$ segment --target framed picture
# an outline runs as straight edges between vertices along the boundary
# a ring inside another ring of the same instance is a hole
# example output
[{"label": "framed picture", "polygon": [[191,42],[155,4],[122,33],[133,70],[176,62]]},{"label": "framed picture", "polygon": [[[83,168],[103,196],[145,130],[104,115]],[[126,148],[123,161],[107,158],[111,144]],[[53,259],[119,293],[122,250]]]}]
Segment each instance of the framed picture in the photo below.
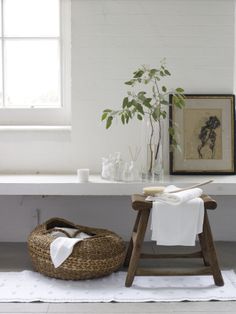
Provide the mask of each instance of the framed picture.
[{"label": "framed picture", "polygon": [[[170,106],[170,126],[175,129],[177,141],[180,149],[174,149],[170,154],[170,174],[231,174],[235,173],[235,160],[234,156],[235,148],[235,99],[234,95],[191,95],[187,94],[185,102],[185,106],[182,110],[174,106]],[[173,97],[171,94],[170,102],[172,105]]]}]

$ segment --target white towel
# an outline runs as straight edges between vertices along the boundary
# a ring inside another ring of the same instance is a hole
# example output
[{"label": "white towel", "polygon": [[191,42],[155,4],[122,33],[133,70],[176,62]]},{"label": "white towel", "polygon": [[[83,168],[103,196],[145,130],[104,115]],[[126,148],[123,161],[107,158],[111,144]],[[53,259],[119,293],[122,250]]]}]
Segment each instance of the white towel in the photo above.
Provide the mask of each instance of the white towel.
[{"label": "white towel", "polygon": [[174,191],[178,189],[176,186],[173,185],[167,186],[164,191],[164,192],[159,195],[152,197],[154,196],[148,196],[146,199],[146,200],[151,201],[162,201],[170,204],[177,205],[178,205],[185,202],[189,200],[191,200],[202,195],[202,189],[198,188],[189,189],[184,191],[174,193],[170,193],[168,192]]},{"label": "white towel", "polygon": [[[59,227],[55,227],[56,230],[51,232],[51,235],[56,238],[57,237],[67,237],[67,236],[63,231],[65,231],[68,235],[69,233],[70,237],[74,237],[74,234],[79,230],[75,228],[67,228]],[[62,231],[60,231],[61,229]]]},{"label": "white towel", "polygon": [[78,234],[77,234],[75,238],[68,238],[64,233],[63,235],[58,237],[58,231],[54,231],[56,232],[53,232],[56,237],[56,238],[50,245],[50,256],[55,268],[59,267],[70,255],[72,252],[75,244],[83,240],[91,237],[91,236],[87,234],[82,232]]},{"label": "white towel", "polygon": [[[155,201],[153,203],[151,218],[151,226],[152,234],[151,239],[156,241],[158,245],[176,245],[193,246],[195,245],[196,235],[202,232],[203,221],[204,217],[204,201],[199,197],[202,193],[202,189],[191,189],[196,191],[188,190],[176,193],[171,193],[164,197],[164,194],[159,197],[155,197]],[[165,189],[168,191],[175,189],[177,187],[172,186]]]}]

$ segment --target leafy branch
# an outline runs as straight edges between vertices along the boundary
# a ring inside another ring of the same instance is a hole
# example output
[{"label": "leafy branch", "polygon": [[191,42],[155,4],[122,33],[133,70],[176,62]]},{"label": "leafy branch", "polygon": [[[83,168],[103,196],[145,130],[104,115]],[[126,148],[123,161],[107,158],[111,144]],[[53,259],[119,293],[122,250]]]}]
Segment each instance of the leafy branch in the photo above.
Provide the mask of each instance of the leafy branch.
[{"label": "leafy branch", "polygon": [[[180,109],[184,108],[185,102],[184,89],[180,87],[173,89],[168,89],[167,86],[162,84],[161,80],[171,76],[170,72],[167,68],[164,60],[162,60],[159,68],[150,68],[147,66],[142,66],[135,71],[132,78],[124,83],[131,87],[123,101],[119,110],[105,109],[102,114],[101,120],[106,122],[106,129],[110,128],[115,117],[118,117],[123,125],[128,124],[131,119],[135,118],[140,121],[142,121],[146,115],[150,122],[151,128],[151,132],[149,140],[150,145],[153,141],[154,133],[154,124],[158,122],[159,126],[162,119],[166,119],[168,108],[171,105],[175,106]],[[169,133],[172,139],[172,145],[177,146],[177,142],[175,134],[175,127],[169,127]],[[159,138],[155,155],[156,160],[159,151],[160,137]],[[169,105],[168,98],[171,93],[172,95],[172,104]],[[139,91],[135,90],[136,85],[140,87]],[[152,167],[153,161],[151,161],[150,168]],[[142,90],[140,86],[145,86]]]}]

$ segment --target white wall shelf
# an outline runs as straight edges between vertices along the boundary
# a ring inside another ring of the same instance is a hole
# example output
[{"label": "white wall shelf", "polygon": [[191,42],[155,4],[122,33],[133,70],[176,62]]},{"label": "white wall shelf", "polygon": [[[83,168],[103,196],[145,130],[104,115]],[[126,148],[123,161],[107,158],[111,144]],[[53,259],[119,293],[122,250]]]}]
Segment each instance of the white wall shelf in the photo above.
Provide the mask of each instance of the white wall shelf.
[{"label": "white wall shelf", "polygon": [[76,175],[0,175],[0,195],[81,195],[79,196],[92,195],[96,196],[103,195],[130,195],[134,193],[141,193],[144,186],[162,185],[166,186],[170,184],[173,184],[179,187],[185,187],[211,179],[214,179],[213,183],[203,186],[204,193],[207,193],[211,195],[236,195],[236,175],[216,176],[181,176],[165,176],[163,182],[112,182],[104,180],[98,175],[91,175],[89,183],[79,183]]}]

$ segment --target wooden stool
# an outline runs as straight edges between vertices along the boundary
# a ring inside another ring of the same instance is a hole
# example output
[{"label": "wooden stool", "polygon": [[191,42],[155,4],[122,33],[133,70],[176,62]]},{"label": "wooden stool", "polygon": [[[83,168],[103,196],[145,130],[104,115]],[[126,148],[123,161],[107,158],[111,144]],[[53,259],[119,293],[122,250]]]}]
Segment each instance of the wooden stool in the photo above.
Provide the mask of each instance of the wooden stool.
[{"label": "wooden stool", "polygon": [[[132,208],[137,211],[137,217],[134,225],[132,234],[126,255],[124,266],[128,266],[128,270],[125,284],[126,288],[131,286],[136,275],[149,276],[161,276],[192,275],[212,275],[217,286],[223,286],[224,282],[220,271],[216,253],[211,230],[207,213],[207,209],[213,210],[217,207],[217,203],[210,197],[206,195],[202,196],[204,203],[205,212],[203,226],[203,232],[198,235],[201,250],[197,252],[185,254],[145,254],[141,253],[141,250],[147,226],[151,208],[152,208],[152,202],[145,201],[145,196],[141,195],[132,195]],[[151,268],[152,269],[144,268],[138,268],[138,263],[140,258],[147,258],[151,259],[156,258],[202,258],[204,263],[204,268],[178,270]]]}]

